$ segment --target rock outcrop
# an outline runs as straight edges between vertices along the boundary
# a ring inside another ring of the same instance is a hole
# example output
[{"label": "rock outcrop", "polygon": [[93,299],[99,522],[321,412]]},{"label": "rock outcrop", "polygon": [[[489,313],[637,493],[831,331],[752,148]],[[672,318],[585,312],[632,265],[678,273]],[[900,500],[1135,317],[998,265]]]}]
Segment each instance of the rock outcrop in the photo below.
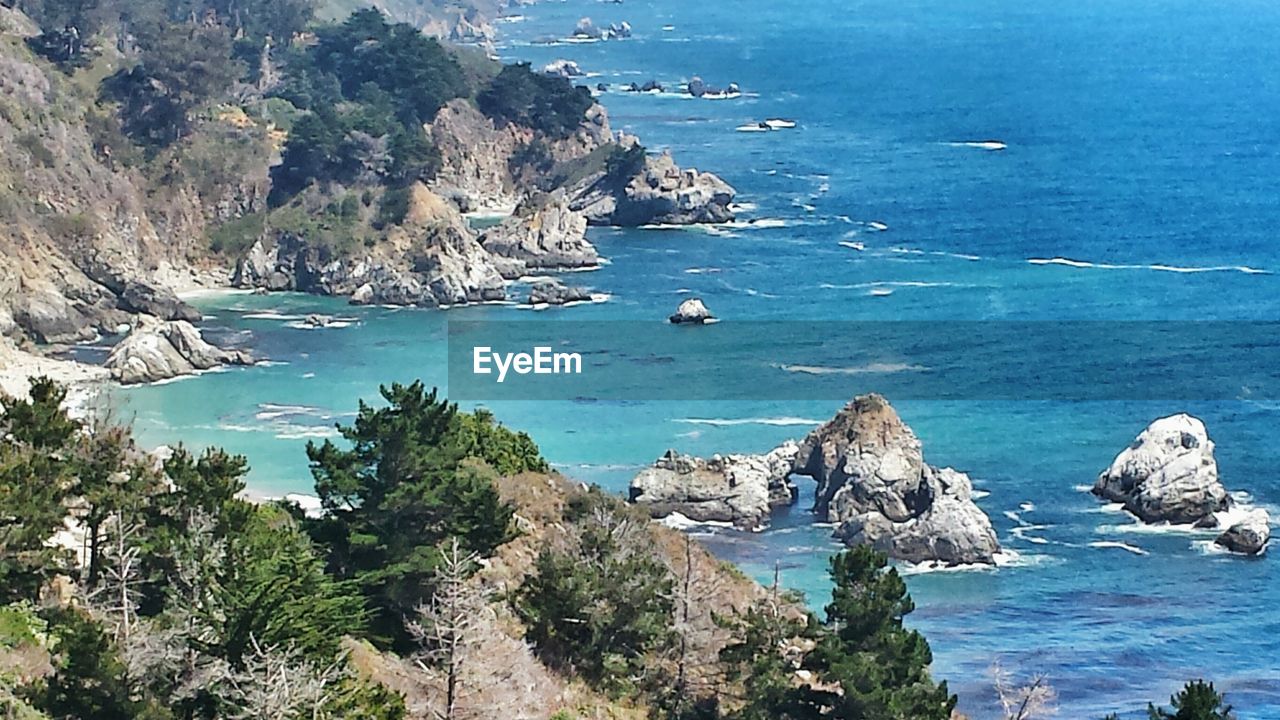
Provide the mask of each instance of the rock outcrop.
[{"label": "rock outcrop", "polygon": [[689,298],[680,303],[675,313],[668,317],[669,322],[673,324],[704,324],[714,320],[709,310],[700,298]]},{"label": "rock outcrop", "polygon": [[542,69],[543,74],[572,80],[573,79],[584,77],[585,73],[575,61],[564,59],[559,59],[545,65]]},{"label": "rock outcrop", "polygon": [[538,306],[548,305],[553,306],[560,306],[572,303],[589,302],[593,300],[591,292],[585,288],[570,286],[557,282],[542,282],[536,284],[531,288],[527,301],[527,305]]},{"label": "rock outcrop", "polygon": [[1114,502],[1123,503],[1127,510],[1147,523],[1189,524],[1201,522],[1229,506],[1229,495],[1219,479],[1213,444],[1202,421],[1186,413],[1154,420],[1097,478],[1092,493]]},{"label": "rock outcrop", "polygon": [[[736,192],[734,188],[714,174],[679,168],[668,152],[653,156],[646,156],[635,174],[624,178],[616,177],[605,169],[588,176],[568,189],[571,208],[584,213],[591,224],[602,225],[637,226],[648,224],[686,224],[727,222],[734,219],[730,207]],[[625,150],[627,145],[625,141],[619,147]]]},{"label": "rock outcrop", "polygon": [[189,322],[178,320],[165,322],[144,322],[112,349],[105,364],[115,379],[123,384],[149,383],[181,376],[226,365],[246,365],[253,361],[244,351],[220,349],[205,341],[198,329]]},{"label": "rock outcrop", "polygon": [[555,270],[592,268],[600,266],[600,259],[597,250],[586,238],[587,221],[584,215],[569,208],[567,199],[562,192],[549,196],[533,198],[522,204],[511,217],[485,232],[480,239],[484,249],[496,256],[512,261],[503,267],[503,274],[509,278],[519,277],[529,270]]},{"label": "rock outcrop", "polygon": [[240,261],[232,281],[237,287],[308,292],[322,295],[349,296],[356,304],[383,304],[431,307],[448,306],[505,299],[504,280],[493,258],[476,240],[455,207],[425,187],[417,184],[411,191],[405,222],[389,230],[387,238],[362,255],[336,255],[327,247],[311,245],[305,238],[289,233],[280,234],[272,245],[259,239]]},{"label": "rock outcrop", "polygon": [[1270,538],[1270,517],[1266,510],[1256,509],[1250,512],[1242,519],[1234,523],[1224,532],[1216,538],[1215,544],[1226,549],[1231,552],[1251,556],[1259,555],[1264,552]]},{"label": "rock outcrop", "polygon": [[850,545],[868,544],[897,559],[913,562],[936,562],[950,565],[993,562],[1000,545],[988,516],[973,502],[969,477],[951,468],[938,468],[925,463],[920,442],[883,397],[873,394],[856,397],[830,421],[808,434],[799,449],[794,472],[814,478],[818,482],[815,511],[822,518],[837,525],[836,535]]},{"label": "rock outcrop", "polygon": [[574,38],[590,40],[609,40],[630,38],[632,34],[632,27],[628,22],[624,21],[617,23],[612,23],[607,26],[597,26],[588,16],[579,19],[572,34]]},{"label": "rock outcrop", "polygon": [[772,508],[792,504],[797,495],[788,479],[799,448],[794,441],[789,441],[766,454],[714,456],[707,460],[670,450],[651,467],[640,472],[630,483],[630,501],[645,506],[653,517],[665,517],[676,512],[698,522],[729,522],[742,529],[757,530],[766,526]]}]

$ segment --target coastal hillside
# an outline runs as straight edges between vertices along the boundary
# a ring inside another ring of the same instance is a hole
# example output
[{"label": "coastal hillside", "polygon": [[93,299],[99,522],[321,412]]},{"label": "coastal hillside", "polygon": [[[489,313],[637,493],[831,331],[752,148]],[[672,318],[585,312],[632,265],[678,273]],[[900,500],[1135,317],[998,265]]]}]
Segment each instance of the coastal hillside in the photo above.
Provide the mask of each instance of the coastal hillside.
[{"label": "coastal hillside", "polygon": [[[930,676],[931,650],[922,634],[903,626],[914,607],[903,580],[883,555],[863,544],[831,558],[833,590],[820,618],[798,596],[758,584],[712,556],[688,535],[663,527],[617,497],[553,473],[530,436],[506,429],[487,411],[464,413],[419,383],[382,387],[378,405],[362,403],[352,424],[339,426],[340,438],[306,445],[315,494],[272,501],[245,499],[246,460],[213,447],[198,454],[181,446],[147,451],[101,407],[86,422],[67,415],[65,390],[49,380],[35,380],[26,399],[0,399],[0,715],[24,719],[358,719],[444,718],[736,720],[841,718],[847,720],[958,720],[955,696]],[[1047,717],[1055,697],[1041,677],[1020,688],[1002,671],[995,684],[1011,720]],[[1204,720],[1229,716],[1212,684],[1192,683],[1173,703],[1202,714],[1151,715]]]},{"label": "coastal hillside", "polygon": [[[726,220],[733,190],[713,175],[683,172],[666,156],[649,156],[636,138],[613,134],[606,114],[586,90],[518,65],[500,66],[476,50],[447,46],[372,9],[357,10],[337,23],[318,20],[314,4],[272,4],[97,4],[91,12],[69,1],[0,7],[0,173],[0,245],[0,333],[20,341],[66,343],[124,332],[142,317],[176,322],[200,319],[176,294],[197,287],[236,286],[350,296],[356,301],[434,307],[504,299],[510,282],[531,269],[590,266],[599,260],[584,233],[587,225]],[[513,218],[482,235],[463,217],[468,212],[511,214]]]}]

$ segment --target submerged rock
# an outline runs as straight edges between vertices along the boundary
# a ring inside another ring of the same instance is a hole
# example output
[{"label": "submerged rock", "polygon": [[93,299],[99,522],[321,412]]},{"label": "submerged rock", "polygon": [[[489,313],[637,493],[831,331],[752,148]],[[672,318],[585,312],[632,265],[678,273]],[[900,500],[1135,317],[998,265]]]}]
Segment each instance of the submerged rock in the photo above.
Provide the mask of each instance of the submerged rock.
[{"label": "submerged rock", "polygon": [[1099,476],[1092,491],[1095,495],[1124,504],[1126,510],[1148,523],[1163,522],[1186,524],[1205,522],[1216,512],[1226,509],[1229,504],[1229,495],[1219,479],[1213,444],[1202,421],[1186,413],[1154,420]]},{"label": "submerged rock", "polygon": [[681,303],[674,314],[669,317],[669,322],[673,324],[703,324],[714,319],[709,310],[700,298],[689,298]]},{"label": "submerged rock", "polygon": [[1215,544],[1235,553],[1253,556],[1264,552],[1270,537],[1270,517],[1266,510],[1257,509],[1250,512],[1241,520],[1233,524],[1224,532],[1216,538]]},{"label": "submerged rock", "polygon": [[793,504],[798,493],[788,480],[798,447],[794,441],[789,441],[766,454],[714,456],[707,460],[670,450],[651,467],[640,472],[630,483],[630,501],[647,507],[652,517],[659,518],[678,513],[698,522],[727,522],[745,530],[757,530],[766,526],[772,508]]},{"label": "submerged rock", "polygon": [[133,331],[112,349],[105,364],[115,379],[124,384],[154,382],[226,365],[247,365],[253,361],[244,351],[221,349],[205,341],[200,331],[188,321],[173,321],[144,324]]},{"label": "submerged rock", "polygon": [[973,502],[970,478],[952,468],[938,468],[924,463],[920,441],[883,397],[874,394],[857,397],[828,422],[811,432],[800,446],[794,472],[814,478],[818,483],[815,511],[822,518],[837,525],[836,535],[849,545],[868,544],[894,558],[911,562],[940,562],[950,565],[993,562],[1000,546],[988,516]]}]

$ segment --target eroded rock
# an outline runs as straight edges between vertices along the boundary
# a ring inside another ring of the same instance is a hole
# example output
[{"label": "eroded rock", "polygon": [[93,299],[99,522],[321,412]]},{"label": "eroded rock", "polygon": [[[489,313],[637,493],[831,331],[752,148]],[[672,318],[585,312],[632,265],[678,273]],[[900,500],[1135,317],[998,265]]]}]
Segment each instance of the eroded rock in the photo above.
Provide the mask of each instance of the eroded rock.
[{"label": "eroded rock", "polygon": [[1092,491],[1095,495],[1124,504],[1126,510],[1148,523],[1167,522],[1174,524],[1196,524],[1229,506],[1229,495],[1220,481],[1212,442],[1202,421],[1187,414],[1179,414],[1155,420],[1099,475]]}]

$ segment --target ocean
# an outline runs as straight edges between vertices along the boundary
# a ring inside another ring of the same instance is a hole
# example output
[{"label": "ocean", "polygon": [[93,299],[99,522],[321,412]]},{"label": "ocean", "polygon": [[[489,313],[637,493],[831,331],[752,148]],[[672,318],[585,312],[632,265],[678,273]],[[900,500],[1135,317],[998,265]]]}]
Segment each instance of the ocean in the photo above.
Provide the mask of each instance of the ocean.
[{"label": "ocean", "polygon": [[[992,0],[798,3],[564,0],[519,8],[520,18],[502,24],[502,58],[541,65],[565,57],[616,89],[601,96],[615,128],[635,133],[653,150],[670,148],[683,166],[714,171],[739,189],[740,221],[716,228],[591,229],[590,236],[610,265],[564,278],[611,295],[606,303],[536,313],[506,305],[435,311],[349,307],[338,300],[301,296],[212,295],[200,299],[212,337],[251,347],[271,363],[116,393],[123,412],[147,444],[219,445],[249,456],[253,491],[272,496],[310,489],[303,444],[330,436],[381,383],[416,379],[444,386],[450,320],[662,320],[684,297],[698,295],[728,324],[746,320],[831,322],[834,333],[863,321],[1280,321],[1280,193],[1280,67],[1274,62],[1280,5],[1252,0],[1020,3]],[[998,717],[988,669],[995,662],[1020,676],[1042,671],[1059,693],[1062,718],[1141,717],[1147,700],[1163,702],[1189,678],[1212,678],[1246,720],[1280,718],[1280,571],[1273,557],[1250,560],[1212,553],[1204,535],[1141,526],[1082,490],[1154,418],[1186,410],[1207,421],[1224,482],[1240,501],[1280,511],[1280,402],[1242,394],[1209,400],[889,399],[924,442],[926,460],[969,472],[1009,554],[998,570],[906,571],[917,609],[908,622],[928,635],[935,668],[975,720]],[[849,397],[877,389],[875,374],[848,374],[845,394],[824,399],[502,402],[491,405],[505,424],[529,431],[562,473],[624,493],[631,475],[671,447],[692,453],[763,452],[829,418]],[[814,487],[802,479],[802,499],[761,534],[698,530],[715,551],[765,581],[778,565],[784,585],[804,591],[816,609],[826,601],[825,558],[838,547],[807,511]],[[583,15],[601,23],[630,21],[633,38],[597,43],[543,42],[567,36]],[[712,85],[740,84],[742,97],[716,100],[682,97],[675,86],[697,75]],[[798,127],[766,133],[736,130],[769,118],[792,118]],[[343,317],[339,326],[308,330],[300,319],[313,311]],[[632,95],[616,88],[652,79],[670,92]],[[1107,345],[1081,342],[1079,354],[1106,359]],[[1152,370],[1195,378],[1196,365]]]}]

